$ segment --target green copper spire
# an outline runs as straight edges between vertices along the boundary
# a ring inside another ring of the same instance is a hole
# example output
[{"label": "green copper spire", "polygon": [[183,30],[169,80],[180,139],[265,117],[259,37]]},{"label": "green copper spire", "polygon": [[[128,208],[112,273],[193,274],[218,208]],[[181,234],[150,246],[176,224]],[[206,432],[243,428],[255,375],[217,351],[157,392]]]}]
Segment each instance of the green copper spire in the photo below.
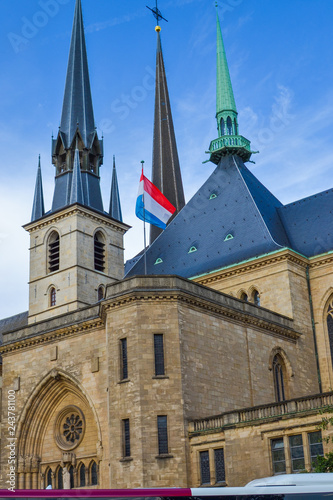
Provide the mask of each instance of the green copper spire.
[{"label": "green copper spire", "polygon": [[216,10],[217,22],[217,85],[216,92],[217,90],[216,99],[216,116],[218,119],[230,111],[233,117],[237,119],[237,111],[234,97],[230,75],[224,46],[218,13]]},{"label": "green copper spire", "polygon": [[239,135],[238,115],[232,85],[227,60],[218,13],[216,10],[217,20],[217,78],[216,101],[216,114],[218,134],[218,139],[211,142],[209,150],[210,159],[213,163],[218,164],[222,157],[235,154],[241,157],[244,162],[249,161],[252,153],[250,146],[250,141]]}]

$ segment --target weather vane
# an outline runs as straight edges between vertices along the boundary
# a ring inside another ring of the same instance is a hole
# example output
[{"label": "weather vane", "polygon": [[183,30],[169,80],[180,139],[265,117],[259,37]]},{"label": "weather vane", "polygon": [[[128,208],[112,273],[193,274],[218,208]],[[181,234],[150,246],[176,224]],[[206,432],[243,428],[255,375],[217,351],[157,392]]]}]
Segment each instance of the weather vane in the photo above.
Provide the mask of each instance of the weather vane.
[{"label": "weather vane", "polygon": [[159,25],[159,20],[163,20],[162,19],[167,22],[168,22],[162,15],[158,8],[158,0],[156,0],[156,6],[155,8],[151,8],[147,6],[146,6],[153,14],[157,22],[157,25]]}]

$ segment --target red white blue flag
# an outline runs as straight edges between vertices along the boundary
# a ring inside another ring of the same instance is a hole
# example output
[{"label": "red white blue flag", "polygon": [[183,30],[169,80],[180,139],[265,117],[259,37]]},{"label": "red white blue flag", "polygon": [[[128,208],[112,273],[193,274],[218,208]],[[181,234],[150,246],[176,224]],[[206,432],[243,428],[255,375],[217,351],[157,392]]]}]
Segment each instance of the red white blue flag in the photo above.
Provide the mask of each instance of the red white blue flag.
[{"label": "red white blue flag", "polygon": [[168,221],[175,211],[176,209],[167,199],[156,186],[147,179],[144,175],[143,170],[142,171],[140,181],[135,213],[138,218],[146,222],[161,228],[165,229]]}]

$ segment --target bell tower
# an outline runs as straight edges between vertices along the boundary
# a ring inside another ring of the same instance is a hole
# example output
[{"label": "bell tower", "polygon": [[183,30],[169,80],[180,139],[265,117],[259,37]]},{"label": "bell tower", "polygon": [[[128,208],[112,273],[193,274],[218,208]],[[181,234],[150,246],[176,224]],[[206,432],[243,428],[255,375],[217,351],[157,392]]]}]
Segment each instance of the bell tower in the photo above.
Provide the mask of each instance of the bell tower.
[{"label": "bell tower", "polygon": [[[24,227],[30,234],[29,323],[38,321],[96,303],[103,298],[106,284],[122,279],[124,275],[123,236],[129,228],[114,211],[109,213],[104,211],[100,186],[100,168],[103,162],[103,141],[98,137],[95,125],[91,93],[82,12],[81,0],[76,0],[74,19],[67,73],[61,121],[57,138],[52,140],[52,162],[55,168],[55,186],[51,211],[45,213],[40,160],[38,167],[31,222]],[[119,208],[121,214],[118,188],[112,190],[117,192]]]}]

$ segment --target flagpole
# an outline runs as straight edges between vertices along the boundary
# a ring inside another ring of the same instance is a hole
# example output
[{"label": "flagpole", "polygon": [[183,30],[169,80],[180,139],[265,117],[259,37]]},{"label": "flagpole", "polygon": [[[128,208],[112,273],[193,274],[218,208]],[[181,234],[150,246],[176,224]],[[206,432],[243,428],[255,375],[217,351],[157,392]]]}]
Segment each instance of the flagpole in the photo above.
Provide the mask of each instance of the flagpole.
[{"label": "flagpole", "polygon": [[[144,188],[143,191],[143,215],[144,239],[144,274],[147,275],[147,267],[146,248],[146,230],[145,211],[144,190]],[[144,176],[144,161],[141,161],[142,167],[142,172]]]}]

